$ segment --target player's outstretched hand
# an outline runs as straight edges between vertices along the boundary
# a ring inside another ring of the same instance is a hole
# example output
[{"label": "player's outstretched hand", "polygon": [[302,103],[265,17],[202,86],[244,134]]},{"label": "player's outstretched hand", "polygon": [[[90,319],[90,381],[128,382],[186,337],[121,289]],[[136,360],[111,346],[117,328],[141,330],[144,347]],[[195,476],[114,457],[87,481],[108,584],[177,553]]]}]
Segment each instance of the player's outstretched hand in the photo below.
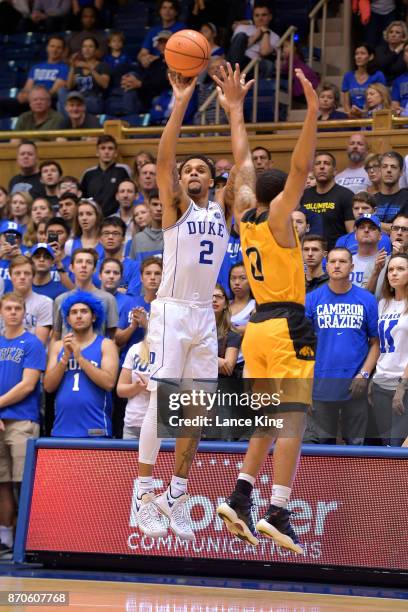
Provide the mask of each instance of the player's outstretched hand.
[{"label": "player's outstretched hand", "polygon": [[317,94],[313,87],[312,83],[308,80],[301,69],[295,68],[295,74],[297,78],[298,78],[302,85],[304,94],[307,102],[308,108],[310,110],[318,112],[319,108],[319,103]]},{"label": "player's outstretched hand", "polygon": [[187,104],[190,100],[192,96],[196,86],[197,82],[197,77],[193,78],[189,78],[185,77],[178,73],[174,72],[169,72],[168,75],[169,80],[172,87],[176,102],[183,103]]},{"label": "player's outstretched hand", "polygon": [[218,97],[221,105],[226,112],[230,111],[232,107],[243,107],[243,102],[248,92],[254,83],[253,79],[247,82],[245,73],[241,73],[239,64],[235,64],[235,70],[233,70],[231,64],[227,63],[226,69],[223,65],[220,68],[221,79],[214,74],[213,79],[217,85]]}]

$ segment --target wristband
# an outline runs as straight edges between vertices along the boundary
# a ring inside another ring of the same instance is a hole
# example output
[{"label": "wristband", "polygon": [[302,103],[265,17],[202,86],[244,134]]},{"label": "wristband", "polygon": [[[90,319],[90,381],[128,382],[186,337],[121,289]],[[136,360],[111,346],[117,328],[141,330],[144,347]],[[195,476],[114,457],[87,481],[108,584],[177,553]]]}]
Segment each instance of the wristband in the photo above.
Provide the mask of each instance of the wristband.
[{"label": "wristband", "polygon": [[365,371],[361,370],[363,371],[360,371],[360,375],[365,379],[369,379],[370,377],[370,376],[369,372]]}]

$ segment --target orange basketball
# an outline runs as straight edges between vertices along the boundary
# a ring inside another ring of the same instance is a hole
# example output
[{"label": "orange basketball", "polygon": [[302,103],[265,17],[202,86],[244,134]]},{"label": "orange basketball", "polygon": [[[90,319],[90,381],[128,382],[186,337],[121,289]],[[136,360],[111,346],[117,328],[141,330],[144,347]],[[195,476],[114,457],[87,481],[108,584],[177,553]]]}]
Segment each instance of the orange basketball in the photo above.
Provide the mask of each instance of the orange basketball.
[{"label": "orange basketball", "polygon": [[168,40],[166,45],[164,54],[166,63],[171,70],[181,74],[186,77],[193,77],[197,75],[207,67],[210,56],[210,48],[207,40],[201,33],[193,30],[186,29],[174,33]]}]

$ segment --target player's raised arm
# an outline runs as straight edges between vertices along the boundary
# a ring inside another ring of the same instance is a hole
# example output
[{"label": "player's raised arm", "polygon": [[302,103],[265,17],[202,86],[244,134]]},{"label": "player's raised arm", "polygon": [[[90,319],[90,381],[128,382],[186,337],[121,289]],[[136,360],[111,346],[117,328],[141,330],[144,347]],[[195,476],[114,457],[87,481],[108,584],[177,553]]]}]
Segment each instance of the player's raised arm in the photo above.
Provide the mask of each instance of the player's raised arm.
[{"label": "player's raised arm", "polygon": [[269,222],[271,229],[287,225],[291,214],[297,207],[301,196],[304,190],[307,175],[313,160],[316,146],[317,120],[319,105],[317,95],[312,85],[300,69],[295,69],[296,75],[302,84],[304,93],[307,103],[307,112],[301,132],[292,155],[290,169],[284,189],[271,203],[269,214]]},{"label": "player's raised arm", "polygon": [[219,100],[230,120],[233,157],[236,168],[234,207],[234,216],[240,218],[244,211],[256,205],[255,190],[256,177],[244,120],[243,104],[246,95],[253,84],[253,79],[245,84],[245,75],[241,74],[238,64],[233,72],[231,65],[227,63],[227,68],[221,67],[222,80],[215,76],[212,78],[216,81]]},{"label": "player's raised arm", "polygon": [[195,88],[197,79],[187,79],[178,74],[169,73],[169,79],[173,89],[175,100],[171,114],[161,136],[158,149],[157,166],[157,180],[161,201],[163,205],[163,227],[167,227],[177,222],[177,210],[179,209],[182,214],[186,211],[190,200],[180,184],[176,164],[176,146],[185,113]]}]

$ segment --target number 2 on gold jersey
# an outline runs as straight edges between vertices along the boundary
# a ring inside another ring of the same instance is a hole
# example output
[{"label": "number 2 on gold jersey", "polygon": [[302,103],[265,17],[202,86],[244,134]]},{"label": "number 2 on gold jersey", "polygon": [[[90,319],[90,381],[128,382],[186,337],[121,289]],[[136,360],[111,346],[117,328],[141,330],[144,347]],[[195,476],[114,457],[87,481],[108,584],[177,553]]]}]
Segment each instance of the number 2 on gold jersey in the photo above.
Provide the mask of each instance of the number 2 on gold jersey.
[{"label": "number 2 on gold jersey", "polygon": [[261,256],[257,248],[252,246],[246,249],[246,254],[250,263],[251,267],[251,272],[254,279],[258,281],[264,281],[264,277],[263,273]]}]

